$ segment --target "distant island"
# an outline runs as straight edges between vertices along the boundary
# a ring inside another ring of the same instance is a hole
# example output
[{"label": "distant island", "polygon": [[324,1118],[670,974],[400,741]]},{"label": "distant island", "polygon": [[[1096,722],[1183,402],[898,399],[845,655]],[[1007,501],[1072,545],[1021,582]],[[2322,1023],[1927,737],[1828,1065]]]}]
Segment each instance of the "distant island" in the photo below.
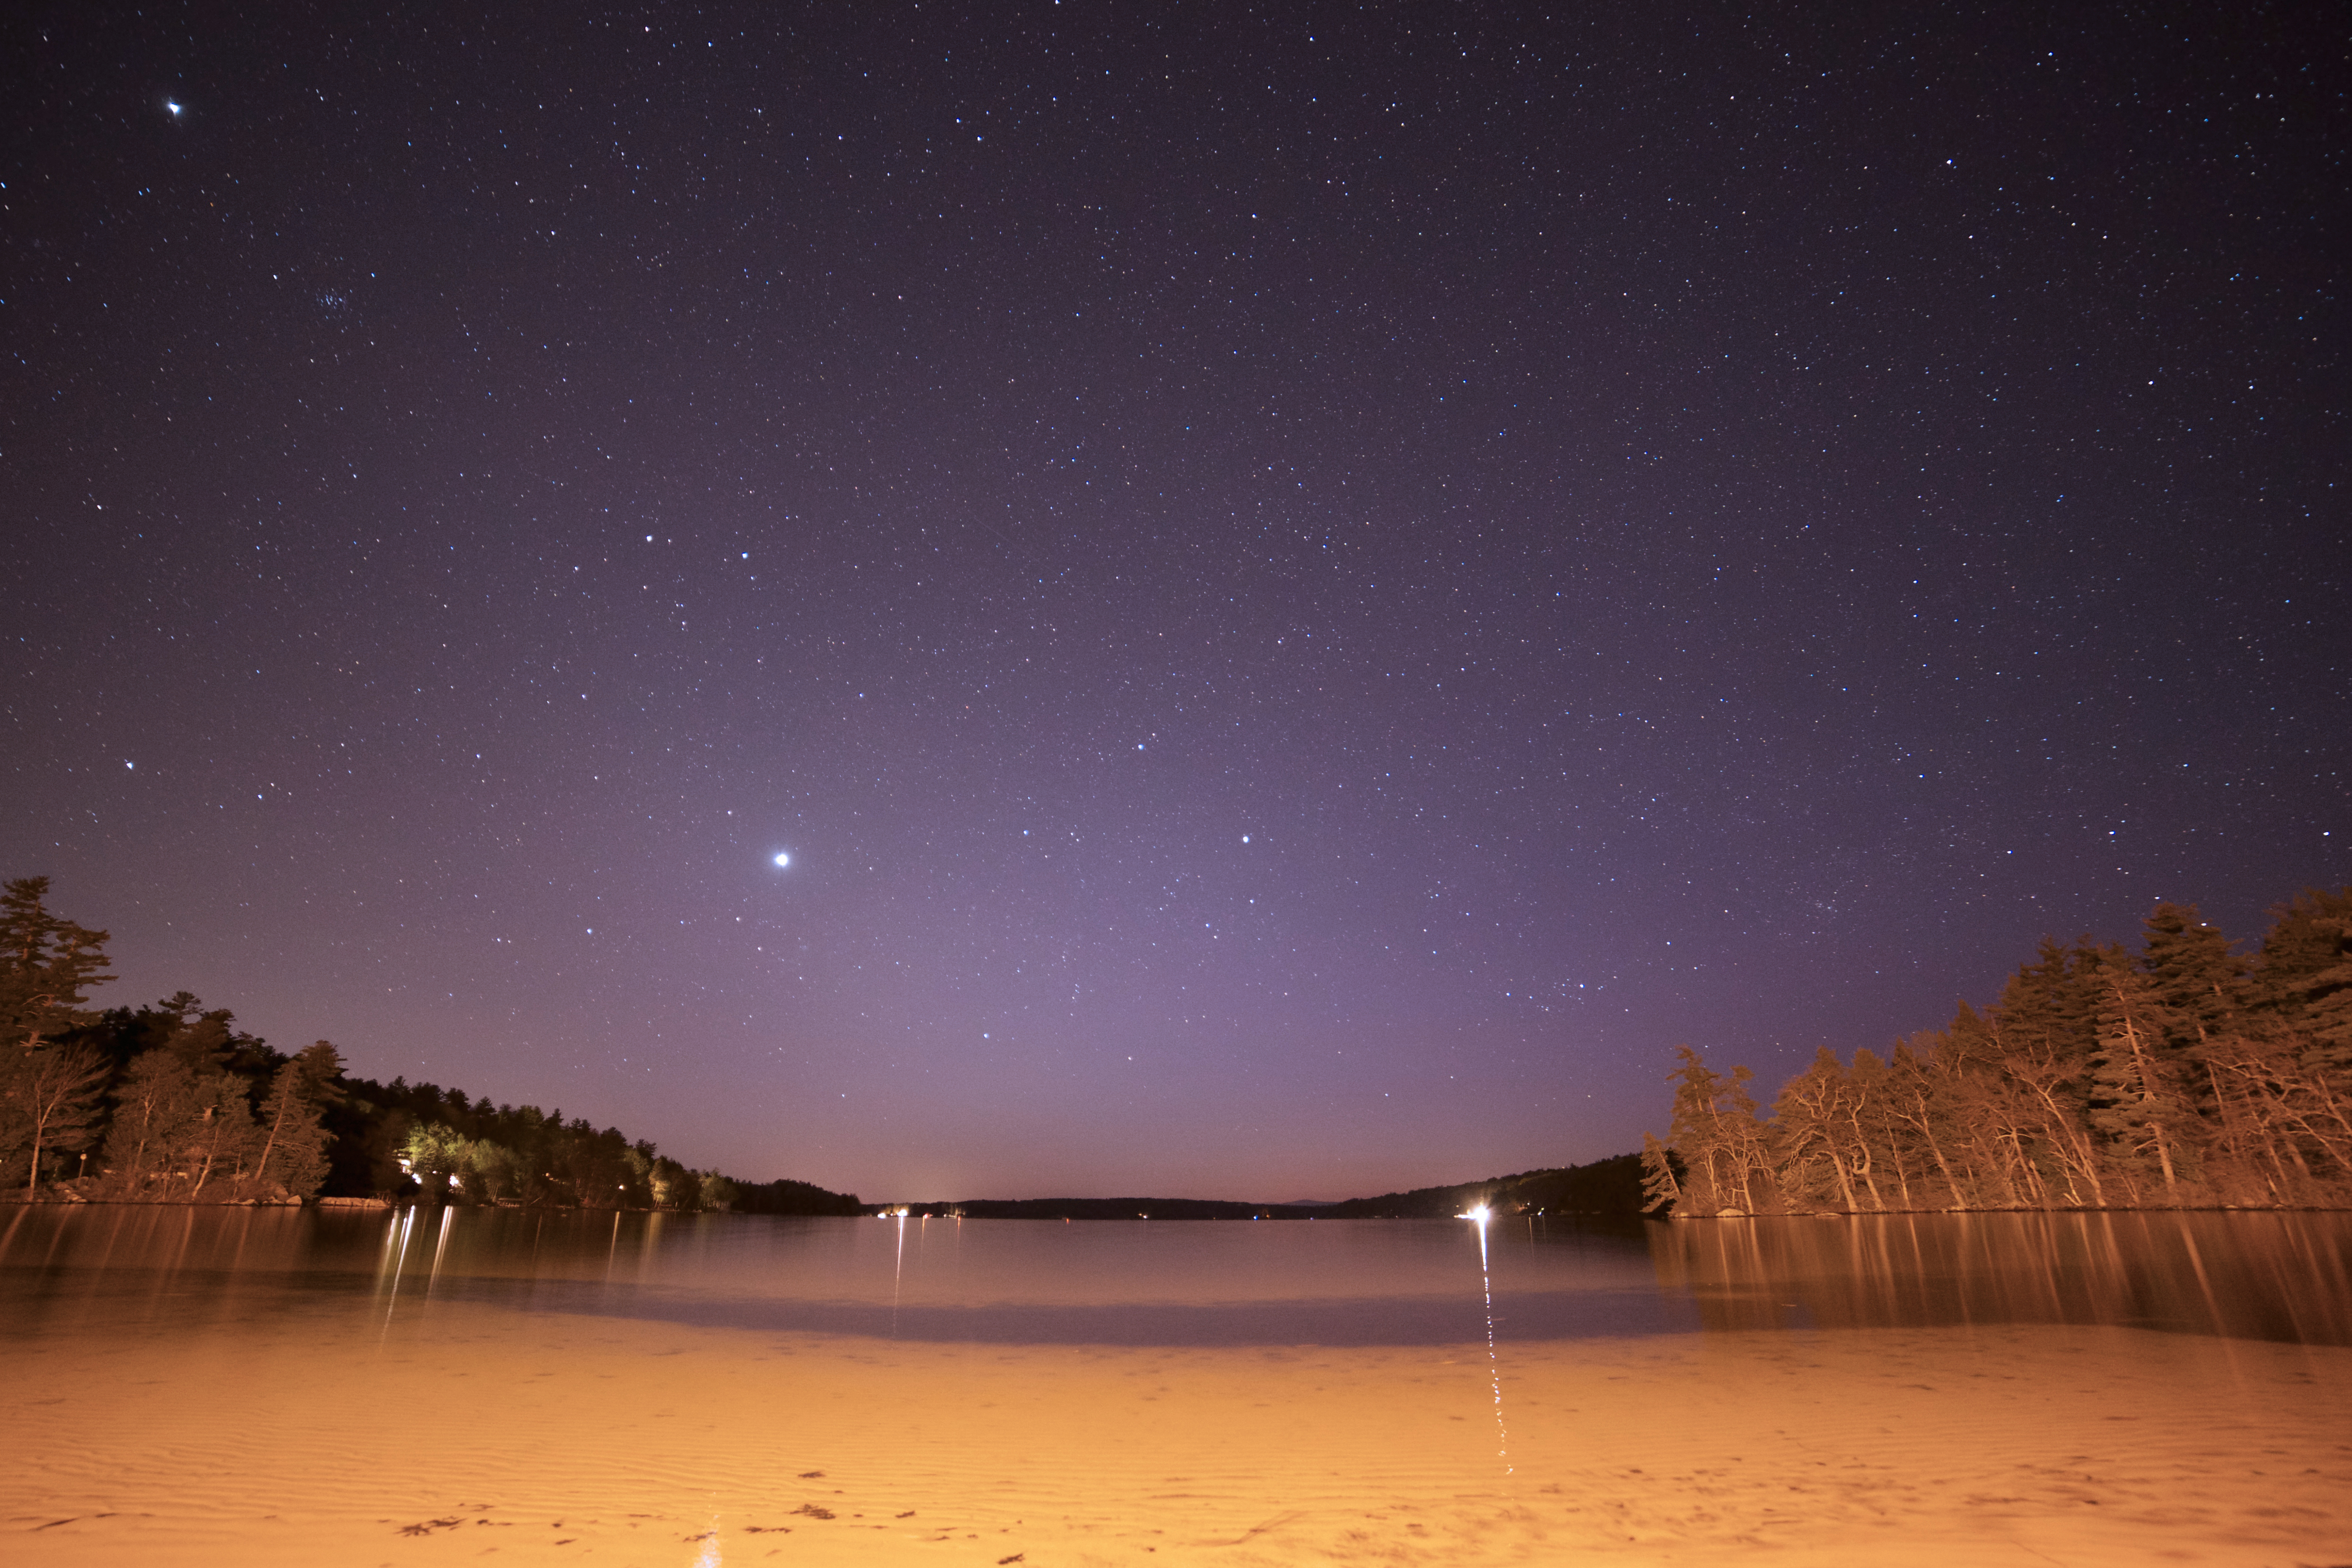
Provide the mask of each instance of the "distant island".
[{"label": "distant island", "polygon": [[1255,1204],[1214,1200],[1136,1197],[932,1201],[877,1205],[877,1212],[904,1213],[911,1216],[1092,1220],[1289,1220],[1454,1217],[1477,1206],[1495,1213],[1637,1216],[1644,1202],[1642,1155],[1632,1152],[1580,1165],[1533,1171],[1479,1181],[1328,1203]]},{"label": "distant island", "polygon": [[2252,953],[2241,953],[2190,905],[2159,903],[2147,921],[2139,952],[2084,937],[2067,946],[2048,938],[1984,1010],[1962,1002],[1949,1027],[1916,1033],[1883,1056],[1860,1048],[1847,1064],[1825,1047],[1760,1110],[1744,1066],[1719,1074],[1686,1046],[1680,1050],[1669,1136],[1644,1140],[1646,1205],[1685,1219],[1801,1213],[2132,1208],[2352,1207],[2352,886],[2331,892],[2313,889],[2274,910],[2273,924]]}]

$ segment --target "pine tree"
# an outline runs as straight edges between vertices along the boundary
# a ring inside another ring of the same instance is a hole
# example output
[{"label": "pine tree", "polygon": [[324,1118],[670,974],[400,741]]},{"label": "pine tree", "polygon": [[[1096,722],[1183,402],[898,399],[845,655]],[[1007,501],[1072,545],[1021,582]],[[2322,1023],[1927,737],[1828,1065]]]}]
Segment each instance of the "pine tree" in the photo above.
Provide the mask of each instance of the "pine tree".
[{"label": "pine tree", "polygon": [[1643,1211],[1646,1213],[1663,1208],[1672,1212],[1680,1205],[1682,1192],[1675,1173],[1669,1150],[1653,1134],[1644,1131],[1641,1161],[1644,1177]]},{"label": "pine tree", "polygon": [[263,1140],[253,1174],[257,1184],[277,1183],[292,1197],[313,1195],[326,1173],[325,1149],[328,1139],[321,1116],[341,1069],[341,1058],[331,1044],[322,1039],[286,1063],[278,1070],[261,1112]]},{"label": "pine tree", "polygon": [[2198,1119],[2189,1093],[2185,1052],[2167,1043],[2186,1032],[2179,1016],[2162,1005],[2151,978],[2118,969],[2106,973],[2099,1018],[2100,1048],[2093,1058],[2092,1077],[2095,1089],[2090,1118],[2131,1163],[2153,1154],[2168,1190],[2193,1173]]},{"label": "pine tree", "polygon": [[2080,1062],[2097,1049],[2099,1011],[2104,1000],[2100,979],[2107,971],[2135,968],[2129,954],[2117,944],[2096,944],[2086,935],[2070,949],[2045,936],[2039,947],[2036,962],[2021,967],[2006,984],[1991,1016],[2005,1050],[2023,1048],[2044,1059]]},{"label": "pine tree", "polygon": [[2273,909],[2273,925],[2262,940],[2253,978],[2263,999],[2273,1004],[2305,999],[2312,979],[2336,969],[2347,957],[2346,921],[2352,919],[2352,885],[2334,891],[2309,888],[2292,900]]},{"label": "pine tree", "polygon": [[2307,1038],[2309,1068],[2331,1079],[2352,1072],[2352,886],[2331,892],[2313,888],[2274,910],[2273,927],[2264,935],[2254,979],[2260,1001]]},{"label": "pine tree", "polygon": [[2175,1035],[2167,1043],[2184,1050],[2212,1037],[2244,1005],[2249,963],[2232,951],[2222,933],[2202,921],[2195,905],[2158,904],[2147,921],[2142,963],[2157,999],[2174,1024]]},{"label": "pine tree", "polygon": [[2011,1206],[2045,1207],[2058,1203],[2050,1178],[2059,1179],[2071,1204],[2104,1206],[2108,1201],[2102,1155],[2091,1121],[2096,1087],[2093,1068],[2099,1052],[2103,978],[2115,973],[2137,974],[2128,952],[2115,944],[2095,944],[2087,936],[2068,950],[2044,938],[2036,963],[2021,968],[1984,1022],[1988,1049],[1985,1058],[1998,1081],[1979,1085],[1980,1103],[1963,1119],[1992,1129],[2000,1160],[2000,1181],[2011,1190]]},{"label": "pine tree", "polygon": [[89,990],[114,977],[105,972],[107,931],[88,929],[49,913],[45,905],[50,879],[38,877],[8,880],[0,890],[0,1043],[35,1049],[69,1027],[93,1021],[94,1016],[80,1011]]}]

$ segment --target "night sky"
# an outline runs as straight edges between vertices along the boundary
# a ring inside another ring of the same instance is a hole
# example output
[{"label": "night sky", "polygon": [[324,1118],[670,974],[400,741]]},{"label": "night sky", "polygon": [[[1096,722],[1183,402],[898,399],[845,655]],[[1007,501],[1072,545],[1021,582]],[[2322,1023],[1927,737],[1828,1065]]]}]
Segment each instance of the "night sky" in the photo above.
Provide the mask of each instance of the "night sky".
[{"label": "night sky", "polygon": [[2130,938],[2156,899],[2189,900],[2242,939],[2303,885],[2352,881],[2345,495],[2347,41],[2331,6],[2114,9],[2083,24],[1951,8],[1034,4],[295,9],[56,6],[7,26],[0,368],[0,874],[52,876],[54,909],[113,932],[116,1005],[188,988],[287,1050],[329,1037],[360,1075],[422,1079],[618,1126],[691,1164],[890,1196],[1172,1195],[1328,1199],[1613,1155],[1665,1124],[1671,1047],[1687,1040],[1776,1084],[1822,1045],[1880,1047],[1990,996],[2042,933]]}]

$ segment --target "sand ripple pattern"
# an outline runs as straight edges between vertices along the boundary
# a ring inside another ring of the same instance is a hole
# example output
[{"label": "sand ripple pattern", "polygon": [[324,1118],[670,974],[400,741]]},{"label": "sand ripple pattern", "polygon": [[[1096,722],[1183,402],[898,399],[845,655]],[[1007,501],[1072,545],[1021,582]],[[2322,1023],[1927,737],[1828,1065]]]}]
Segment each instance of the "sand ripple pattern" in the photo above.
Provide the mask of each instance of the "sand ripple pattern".
[{"label": "sand ripple pattern", "polygon": [[2094,1327],[1734,1334],[1502,1347],[1499,1375],[1513,1452],[1498,1456],[1487,1348],[1169,1350],[921,1344],[525,1316],[441,1302],[404,1321],[219,1325],[126,1343],[46,1340],[16,1348],[0,1408],[22,1443],[0,1503],[0,1555],[15,1565],[594,1563],[686,1568],[734,1564],[1483,1564],[1489,1563],[2317,1564],[2352,1562],[2352,1352]]}]

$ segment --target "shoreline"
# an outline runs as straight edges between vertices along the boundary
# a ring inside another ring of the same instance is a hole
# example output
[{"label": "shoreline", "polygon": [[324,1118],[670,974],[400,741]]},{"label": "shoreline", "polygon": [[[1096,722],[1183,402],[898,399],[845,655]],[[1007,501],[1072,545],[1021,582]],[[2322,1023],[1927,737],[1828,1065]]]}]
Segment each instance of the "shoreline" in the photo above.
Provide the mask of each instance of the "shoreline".
[{"label": "shoreline", "polygon": [[[1055,1215],[890,1213],[885,1205],[880,1212],[855,1215],[778,1215],[708,1209],[614,1207],[500,1201],[480,1204],[421,1203],[412,1199],[333,1195],[296,1199],[237,1199],[215,1203],[198,1199],[101,1198],[48,1193],[28,1197],[20,1190],[0,1195],[0,1207],[78,1207],[341,1210],[351,1212],[386,1212],[411,1208],[457,1211],[655,1215],[746,1218],[914,1218],[1116,1224],[1145,1220],[1164,1224],[1255,1221],[1249,1215]],[[1536,1218],[1613,1224],[1817,1219],[1860,1219],[1962,1215],[2053,1215],[2194,1214],[2352,1214],[2352,1205],[2172,1204],[2163,1205],[1790,1210],[1778,1213],[1723,1212],[1709,1214],[1551,1211],[1496,1212],[1495,1221]],[[1288,1212],[1263,1214],[1263,1223],[1312,1220],[1384,1222],[1464,1216],[1399,1215],[1323,1215]],[[1293,1205],[1239,1205],[1267,1210]]]}]

